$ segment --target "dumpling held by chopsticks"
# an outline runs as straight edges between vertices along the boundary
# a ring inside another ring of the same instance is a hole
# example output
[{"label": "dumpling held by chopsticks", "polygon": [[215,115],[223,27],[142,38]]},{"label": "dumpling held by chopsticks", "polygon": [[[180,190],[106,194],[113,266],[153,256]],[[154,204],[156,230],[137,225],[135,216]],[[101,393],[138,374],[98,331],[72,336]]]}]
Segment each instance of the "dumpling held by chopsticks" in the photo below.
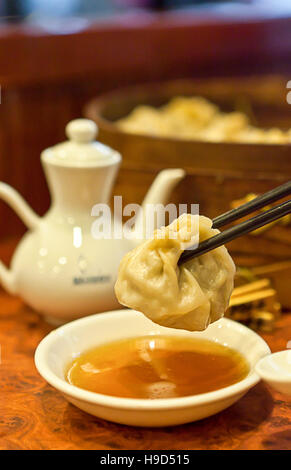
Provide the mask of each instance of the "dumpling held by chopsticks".
[{"label": "dumpling held by chopsticks", "polygon": [[212,229],[212,221],[206,217],[188,214],[183,214],[170,225],[155,231],[152,239],[147,240],[125,255],[121,262],[115,289],[116,296],[121,304],[142,312],[153,321],[163,326],[194,331],[204,330],[211,323],[222,317],[228,306],[230,296],[232,292],[235,270],[235,266],[227,250],[224,246],[215,249],[178,267],[179,257],[184,250],[196,242],[201,242],[219,233],[218,229]]}]

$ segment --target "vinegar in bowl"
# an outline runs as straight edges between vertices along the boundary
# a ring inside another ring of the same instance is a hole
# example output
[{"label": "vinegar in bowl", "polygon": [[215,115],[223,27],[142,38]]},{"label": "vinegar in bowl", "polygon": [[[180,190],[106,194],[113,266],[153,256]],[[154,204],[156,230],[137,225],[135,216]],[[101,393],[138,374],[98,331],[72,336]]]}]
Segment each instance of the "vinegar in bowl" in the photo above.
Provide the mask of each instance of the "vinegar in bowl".
[{"label": "vinegar in bowl", "polygon": [[148,399],[175,398],[195,395],[214,391],[229,386],[242,380],[248,375],[250,368],[245,358],[235,350],[213,341],[179,336],[154,335],[126,339],[104,344],[83,353],[70,364],[66,372],[66,378],[68,382],[80,388],[101,394],[125,398]]}]

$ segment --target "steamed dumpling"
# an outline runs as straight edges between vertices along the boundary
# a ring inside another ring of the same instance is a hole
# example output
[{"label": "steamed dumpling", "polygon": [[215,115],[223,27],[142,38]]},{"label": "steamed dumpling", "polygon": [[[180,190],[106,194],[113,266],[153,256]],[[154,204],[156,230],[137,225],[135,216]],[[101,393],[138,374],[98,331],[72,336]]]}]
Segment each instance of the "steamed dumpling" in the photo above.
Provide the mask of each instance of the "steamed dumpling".
[{"label": "steamed dumpling", "polygon": [[180,256],[184,249],[199,241],[200,242],[217,234],[218,230],[212,229],[212,221],[206,217],[188,214],[184,214],[168,226],[155,231],[152,239],[147,240],[125,255],[121,262],[115,289],[116,296],[121,304],[142,312],[154,322],[163,326],[194,331],[204,330],[211,323],[222,317],[228,306],[233,287],[235,267],[227,249],[223,246],[190,261],[181,266],[177,265]]}]

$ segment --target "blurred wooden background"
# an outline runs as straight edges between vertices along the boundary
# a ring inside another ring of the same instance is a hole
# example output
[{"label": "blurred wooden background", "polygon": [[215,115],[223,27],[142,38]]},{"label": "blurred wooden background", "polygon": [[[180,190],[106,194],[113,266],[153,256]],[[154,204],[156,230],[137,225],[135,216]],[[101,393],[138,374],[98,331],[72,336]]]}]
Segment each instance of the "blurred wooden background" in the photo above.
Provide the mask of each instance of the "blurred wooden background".
[{"label": "blurred wooden background", "polygon": [[[175,78],[230,76],[276,73],[291,77],[291,19],[268,19],[257,21],[226,22],[213,18],[209,21],[186,16],[177,20],[172,15],[135,15],[126,21],[117,20],[88,25],[84,28],[70,33],[49,32],[32,25],[14,25],[0,26],[0,77],[1,91],[0,122],[0,180],[9,183],[21,193],[38,213],[43,214],[49,205],[49,197],[39,158],[41,150],[64,139],[64,127],[69,120],[80,116],[84,105],[92,97],[104,91],[131,84]],[[119,173],[116,191],[130,199],[130,194],[136,193],[135,202],[139,202],[154,176],[149,170],[144,169],[144,177],[137,186],[135,178],[129,178],[126,168]],[[0,206],[0,238],[22,233],[24,227],[14,214],[1,201]]]}]

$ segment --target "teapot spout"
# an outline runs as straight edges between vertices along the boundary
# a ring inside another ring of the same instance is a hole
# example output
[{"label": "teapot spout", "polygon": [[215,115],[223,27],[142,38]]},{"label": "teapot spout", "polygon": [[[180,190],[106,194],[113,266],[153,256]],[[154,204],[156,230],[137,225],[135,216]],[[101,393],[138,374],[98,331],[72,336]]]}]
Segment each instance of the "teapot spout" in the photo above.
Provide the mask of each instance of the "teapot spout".
[{"label": "teapot spout", "polygon": [[[149,213],[153,210],[157,211],[157,207],[154,209],[154,206],[158,205],[161,206],[166,204],[172,191],[178,183],[178,182],[184,178],[185,174],[185,170],[177,168],[179,169],[166,169],[161,171],[157,176],[148,191],[142,203],[142,208],[137,217],[135,227],[135,233],[138,234],[138,241],[142,240],[146,238],[146,218],[150,215]],[[159,228],[157,220],[158,221],[159,217],[154,217],[152,230]]]}]

